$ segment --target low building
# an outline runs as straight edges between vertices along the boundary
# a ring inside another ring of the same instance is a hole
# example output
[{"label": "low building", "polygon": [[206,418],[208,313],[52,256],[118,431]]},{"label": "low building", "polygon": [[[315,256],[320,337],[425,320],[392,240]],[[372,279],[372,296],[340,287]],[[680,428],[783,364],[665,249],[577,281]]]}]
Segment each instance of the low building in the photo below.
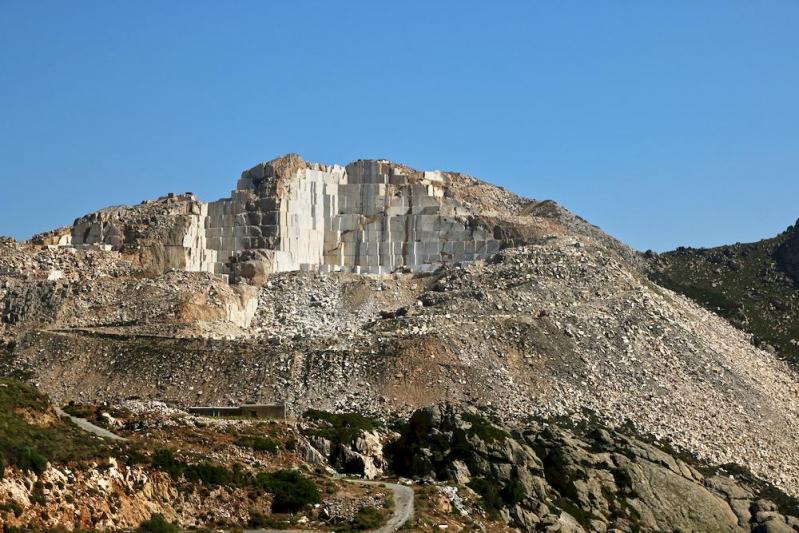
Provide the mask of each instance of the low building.
[{"label": "low building", "polygon": [[239,417],[250,418],[273,419],[286,419],[286,409],[285,404],[244,404],[239,406],[195,406],[188,409],[189,413],[202,416],[215,417]]}]

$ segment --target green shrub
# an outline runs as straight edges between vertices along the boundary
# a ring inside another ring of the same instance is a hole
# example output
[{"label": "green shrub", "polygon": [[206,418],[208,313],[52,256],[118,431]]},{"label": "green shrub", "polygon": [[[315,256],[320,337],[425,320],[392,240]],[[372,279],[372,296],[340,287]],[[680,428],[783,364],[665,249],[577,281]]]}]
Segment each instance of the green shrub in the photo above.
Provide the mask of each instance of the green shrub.
[{"label": "green shrub", "polygon": [[63,411],[72,416],[91,420],[95,418],[95,411],[93,407],[86,405],[78,404],[71,402],[63,408]]},{"label": "green shrub", "polygon": [[140,527],[137,529],[141,532],[154,533],[179,533],[180,529],[177,525],[168,522],[163,515],[157,513],[152,515],[150,519],[141,523]]},{"label": "green shrub", "polygon": [[338,525],[334,528],[337,533],[347,533],[357,531],[363,531],[376,529],[382,524],[383,520],[381,515],[376,507],[368,506],[360,509],[351,522]]},{"label": "green shrub", "polygon": [[500,496],[507,506],[511,507],[523,501],[526,497],[526,493],[523,484],[515,475],[500,491]]},{"label": "green shrub", "polygon": [[14,517],[17,518],[22,514],[23,510],[21,506],[15,502],[11,501],[6,503],[0,503],[0,512],[9,512],[13,513]]},{"label": "green shrub", "polygon": [[244,436],[246,437],[241,437],[234,442],[238,446],[272,454],[275,454],[279,451],[280,447],[279,443],[273,439],[267,437],[255,436]]},{"label": "green shrub", "polygon": [[250,518],[247,524],[248,528],[257,529],[288,529],[290,524],[288,522],[274,519],[259,512],[255,511],[250,513]]},{"label": "green shrub", "polygon": [[368,506],[360,509],[352,523],[352,527],[357,530],[369,530],[378,528],[382,523],[382,517],[379,511],[374,507]]},{"label": "green shrub", "polygon": [[232,467],[232,476],[231,483],[237,486],[248,486],[253,485],[254,480],[252,474],[251,474],[243,468],[241,464],[235,463]]},{"label": "green shrub", "polygon": [[297,471],[289,470],[281,470],[276,472],[261,473],[256,476],[255,483],[260,487],[273,495],[272,510],[279,513],[288,512],[292,513],[300,510],[310,504],[319,503],[321,499],[319,491],[313,481],[307,478]]},{"label": "green shrub", "polygon": [[175,479],[180,478],[187,464],[175,458],[174,454],[171,450],[163,449],[157,451],[152,458],[152,464]]},{"label": "green shrub", "polygon": [[37,481],[34,485],[31,495],[31,501],[37,504],[42,506],[46,504],[46,497],[44,493],[44,487],[41,481]]},{"label": "green shrub", "polygon": [[486,443],[492,443],[496,441],[503,441],[511,436],[507,432],[497,427],[481,416],[469,413],[464,413],[460,416],[464,421],[468,422],[472,425],[468,430],[468,434],[477,436]]},{"label": "green shrub", "polygon": [[233,479],[233,475],[231,471],[224,467],[213,464],[207,461],[201,461],[201,462],[187,465],[184,470],[184,475],[189,482],[201,482],[207,485],[224,485],[230,483]]},{"label": "green shrub", "polygon": [[260,529],[269,526],[269,517],[257,511],[251,511],[249,519],[247,525],[249,528]]},{"label": "green shrub", "polygon": [[40,474],[45,470],[48,462],[46,457],[45,457],[34,448],[30,446],[25,446],[18,452],[17,459],[17,466],[24,470],[29,470]]},{"label": "green shrub", "polygon": [[124,456],[124,460],[127,465],[144,464],[149,462],[149,458],[143,453],[138,449],[131,447]]},{"label": "green shrub", "polygon": [[343,413],[339,414],[313,409],[309,409],[304,413],[304,417],[311,420],[325,422],[330,426],[310,431],[310,434],[326,438],[334,443],[346,444],[350,444],[365,431],[372,431],[378,427],[378,423],[374,420],[357,413]]},{"label": "green shrub", "polygon": [[503,502],[495,483],[485,479],[475,477],[467,485],[481,496],[481,505],[491,519],[496,519],[499,517],[499,511],[503,506]]},{"label": "green shrub", "polygon": [[183,477],[190,482],[201,482],[207,485],[224,485],[233,482],[236,477],[235,473],[225,467],[213,464],[208,461],[202,461],[198,463],[187,463],[176,458],[174,454],[171,450],[163,449],[158,451],[153,455],[152,464],[169,475],[174,479],[179,479]]}]

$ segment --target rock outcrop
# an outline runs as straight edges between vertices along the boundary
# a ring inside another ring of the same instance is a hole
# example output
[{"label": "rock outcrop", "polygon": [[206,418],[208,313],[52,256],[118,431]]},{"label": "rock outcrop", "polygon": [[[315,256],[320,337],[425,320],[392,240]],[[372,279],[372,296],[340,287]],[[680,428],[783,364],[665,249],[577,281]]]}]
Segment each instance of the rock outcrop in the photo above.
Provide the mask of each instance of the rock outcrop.
[{"label": "rock outcrop", "polygon": [[780,245],[776,252],[776,257],[780,267],[784,270],[791,276],[799,288],[799,219],[797,221],[787,232],[787,238],[784,243]]},{"label": "rock outcrop", "polygon": [[71,246],[96,245],[131,252],[146,270],[157,273],[172,269],[232,274],[236,278],[262,284],[265,274],[293,270],[343,271],[382,274],[401,269],[416,271],[431,270],[442,264],[459,263],[489,258],[502,247],[520,241],[521,234],[512,223],[465,208],[451,190],[453,181],[466,179],[456,173],[422,172],[383,160],[360,160],[345,166],[308,163],[295,154],[260,164],[244,172],[230,198],[208,203],[198,201],[191,193],[172,195],[139,206],[104,209],[76,220],[69,234],[62,232],[37,237],[38,243]]},{"label": "rock outcrop", "polygon": [[[411,418],[400,439],[390,446],[391,459],[399,474],[417,478],[429,478],[468,486],[482,496],[485,511],[499,515],[525,531],[799,531],[799,518],[782,514],[790,509],[797,513],[796,501],[761,485],[752,485],[746,476],[723,475],[720,469],[706,469],[705,473],[657,447],[630,436],[608,430],[593,422],[579,429],[538,422],[516,431],[495,425],[473,410],[460,410],[444,405],[418,410]],[[779,497],[784,504],[782,508],[763,497],[764,492]]]}]

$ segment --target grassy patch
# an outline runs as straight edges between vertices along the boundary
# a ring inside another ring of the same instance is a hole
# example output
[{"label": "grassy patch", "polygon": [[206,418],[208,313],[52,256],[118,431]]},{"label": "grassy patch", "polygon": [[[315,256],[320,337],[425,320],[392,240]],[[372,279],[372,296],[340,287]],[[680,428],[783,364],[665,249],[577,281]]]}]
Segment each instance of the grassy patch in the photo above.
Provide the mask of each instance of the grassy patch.
[{"label": "grassy patch", "polygon": [[121,451],[120,445],[110,445],[99,439],[84,432],[69,422],[58,419],[54,420],[47,398],[30,385],[12,378],[0,378],[0,463],[40,473],[46,466],[47,462],[62,464],[78,461],[105,457]]},{"label": "grassy patch", "polygon": [[252,449],[252,450],[275,454],[280,450],[280,444],[275,440],[267,437],[257,436],[245,436],[237,439],[235,442],[236,446]]},{"label": "grassy patch", "polygon": [[86,419],[91,420],[95,418],[95,409],[91,406],[79,404],[74,404],[76,403],[72,402],[63,408],[63,411],[72,416]]},{"label": "grassy patch", "polygon": [[491,443],[499,441],[503,441],[511,437],[507,432],[495,426],[489,421],[479,415],[468,413],[462,413],[461,418],[472,425],[468,430],[468,434],[476,436],[487,443]]},{"label": "grassy patch", "polygon": [[566,498],[559,498],[554,501],[556,506],[573,517],[578,523],[589,531],[593,529],[591,526],[591,521],[599,518],[589,512],[585,511],[580,507],[570,500]]},{"label": "grassy patch", "polygon": [[360,509],[352,521],[345,523],[336,525],[334,531],[338,533],[348,533],[358,531],[364,531],[376,529],[383,523],[383,518],[380,512],[377,508],[371,506],[367,506]]},{"label": "grassy patch", "polygon": [[481,496],[480,504],[490,519],[495,520],[499,519],[500,515],[500,510],[504,505],[496,483],[487,479],[475,477],[467,485]]}]

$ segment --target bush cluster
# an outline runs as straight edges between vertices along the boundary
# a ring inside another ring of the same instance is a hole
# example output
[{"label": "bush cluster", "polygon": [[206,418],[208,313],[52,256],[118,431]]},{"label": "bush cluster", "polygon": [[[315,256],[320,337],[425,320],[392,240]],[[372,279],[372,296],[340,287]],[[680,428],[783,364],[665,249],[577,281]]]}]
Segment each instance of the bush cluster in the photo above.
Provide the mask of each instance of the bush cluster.
[{"label": "bush cluster", "polygon": [[178,533],[180,530],[178,526],[166,520],[163,515],[157,513],[152,515],[150,519],[141,523],[138,531],[145,533]]},{"label": "bush cluster", "polygon": [[314,482],[297,471],[291,470],[280,470],[273,472],[259,473],[255,479],[256,485],[273,495],[272,510],[279,513],[293,513],[302,509],[307,505],[321,502],[321,496]]},{"label": "bush cluster", "polygon": [[234,443],[238,446],[272,454],[276,454],[280,448],[280,444],[275,440],[267,437],[257,436],[245,436],[237,439]]},{"label": "bush cluster", "polygon": [[201,482],[207,485],[245,485],[250,483],[248,475],[243,471],[240,465],[234,465],[232,470],[222,466],[216,465],[208,461],[201,461],[197,463],[187,463],[176,458],[172,450],[163,449],[156,452],[152,458],[152,464],[161,470],[169,474],[172,478],[177,480],[182,477],[191,482]]},{"label": "bush cluster", "polygon": [[319,436],[327,439],[334,443],[349,445],[353,442],[365,431],[372,431],[378,427],[378,423],[374,420],[357,413],[332,413],[325,411],[310,409],[303,414],[306,419],[327,423],[328,427],[317,428],[309,433],[315,436]]},{"label": "bush cluster", "polygon": [[321,502],[321,496],[314,482],[298,471],[290,470],[280,470],[272,472],[263,472],[253,476],[246,472],[237,464],[230,469],[204,461],[197,463],[190,463],[177,459],[172,451],[164,449],[155,453],[152,459],[152,464],[177,480],[183,478],[191,482],[201,482],[207,485],[219,485],[252,486],[273,494],[272,511],[279,513],[293,513],[302,509],[307,505]]}]

